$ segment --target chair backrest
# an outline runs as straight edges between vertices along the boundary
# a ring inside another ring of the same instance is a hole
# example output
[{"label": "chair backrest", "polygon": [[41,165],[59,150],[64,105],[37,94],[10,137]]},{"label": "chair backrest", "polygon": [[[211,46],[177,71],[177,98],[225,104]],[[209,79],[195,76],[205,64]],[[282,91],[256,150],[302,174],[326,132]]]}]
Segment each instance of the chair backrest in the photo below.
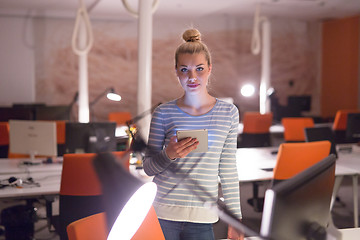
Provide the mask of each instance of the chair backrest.
[{"label": "chair backrest", "polygon": [[0,122],[0,145],[9,145],[9,123],[7,122]]},{"label": "chair backrest", "polygon": [[293,176],[309,167],[318,162],[329,155],[330,151],[331,143],[328,141],[317,141],[315,142],[287,143],[280,144],[277,157],[277,161],[274,170],[274,174],[273,176],[274,180],[282,180],[287,179]]},{"label": "chair backrest", "polygon": [[114,122],[119,126],[120,125],[126,125],[126,121],[128,121],[132,119],[132,116],[130,112],[112,112],[108,114],[108,120]]},{"label": "chair backrest", "polygon": [[[74,221],[84,217],[104,211],[101,195],[102,194],[100,182],[94,169],[92,161],[96,154],[92,153],[86,153],[82,154],[64,154],[63,167],[60,186],[59,209],[59,229],[58,231],[61,239],[67,239],[66,230],[67,225]],[[125,161],[121,161],[124,165],[125,169],[129,169],[129,159],[125,159]],[[125,152],[112,152],[116,157],[120,158]]]},{"label": "chair backrest", "polygon": [[[106,221],[106,213],[102,212],[78,220],[71,223],[67,227],[67,232],[69,240],[106,240],[108,235],[108,231]],[[138,230],[135,234],[131,239],[134,240],[165,240],[161,227],[154,209],[155,208],[151,207],[147,215]]]},{"label": "chair backrest", "polygon": [[94,214],[80,219],[75,221],[71,223],[67,226],[67,231],[68,239],[71,240],[106,240],[107,238],[108,232],[106,222],[106,216],[104,212]]},{"label": "chair backrest", "polygon": [[9,123],[7,122],[0,122],[0,158],[8,158],[9,142]]},{"label": "chair backrest", "polygon": [[66,139],[65,135],[66,131],[66,121],[62,121],[58,120],[59,121],[56,121],[57,140],[57,144],[65,144],[65,139]]},{"label": "chair backrest", "polygon": [[342,109],[344,110],[339,110],[337,111],[334,119],[333,126],[332,125],[333,130],[346,130],[347,121],[347,117],[349,113],[360,113],[360,110],[354,109]]},{"label": "chair backrest", "polygon": [[290,117],[288,118],[282,118],[281,122],[284,128],[284,140],[287,142],[305,142],[305,134],[304,130],[305,128],[314,127],[314,122],[312,118],[302,117],[297,117],[299,118],[294,117]]},{"label": "chair backrest", "polygon": [[270,126],[272,125],[273,115],[272,113],[268,113],[262,114],[259,112],[245,112],[244,115],[243,124],[244,128],[243,129],[243,133],[256,133],[254,134],[261,133],[269,133]]},{"label": "chair backrest", "polygon": [[147,215],[141,225],[137,231],[131,239],[134,240],[141,240],[145,239],[150,240],[165,240],[162,230],[155,211],[154,207],[151,207]]}]

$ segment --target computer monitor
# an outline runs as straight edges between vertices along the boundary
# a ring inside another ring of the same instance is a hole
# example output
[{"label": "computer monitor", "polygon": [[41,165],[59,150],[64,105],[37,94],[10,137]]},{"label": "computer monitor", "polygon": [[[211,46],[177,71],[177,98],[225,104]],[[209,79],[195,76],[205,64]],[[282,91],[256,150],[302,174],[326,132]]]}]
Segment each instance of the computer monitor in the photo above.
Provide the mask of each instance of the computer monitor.
[{"label": "computer monitor", "polygon": [[291,178],[277,184],[266,191],[265,196],[264,208],[262,218],[260,234],[263,238],[281,240],[289,239],[293,240],[304,239],[308,239],[306,236],[313,236],[309,239],[326,239],[319,237],[326,233],[326,229],[331,217],[330,212],[330,205],[333,189],[335,177],[335,161],[336,159],[334,155],[330,155],[316,164]]},{"label": "computer monitor", "polygon": [[9,134],[9,150],[11,153],[24,154],[29,154],[32,159],[36,156],[57,156],[57,146],[56,123],[54,122],[45,121],[25,120],[9,120],[9,125],[10,129]]},{"label": "computer monitor", "polygon": [[298,96],[288,96],[288,106],[294,108],[295,108],[301,111],[310,111],[311,109],[311,95],[300,95]]},{"label": "computer monitor", "polygon": [[323,126],[325,127],[319,127],[305,128],[305,138],[306,142],[311,142],[318,141],[327,140],[331,142],[331,145],[330,154],[334,154],[336,157],[337,159],[338,155],[336,150],[336,146],[334,134],[331,128],[329,127]]},{"label": "computer monitor", "polygon": [[92,153],[108,151],[116,151],[116,140],[115,136],[116,122],[92,122],[88,123],[70,122],[66,122],[65,153]]},{"label": "computer monitor", "polygon": [[349,113],[347,117],[346,138],[352,143],[360,142],[360,113]]}]

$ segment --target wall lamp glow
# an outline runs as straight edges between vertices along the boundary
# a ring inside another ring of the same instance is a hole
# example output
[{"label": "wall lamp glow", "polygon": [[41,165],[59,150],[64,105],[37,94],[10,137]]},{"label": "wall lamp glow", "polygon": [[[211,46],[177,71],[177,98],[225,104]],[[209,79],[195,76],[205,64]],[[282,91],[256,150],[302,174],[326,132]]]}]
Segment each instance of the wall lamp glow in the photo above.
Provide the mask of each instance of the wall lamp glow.
[{"label": "wall lamp glow", "polygon": [[241,88],[241,92],[242,96],[246,97],[250,97],[254,95],[255,91],[255,87],[251,84],[246,84]]}]

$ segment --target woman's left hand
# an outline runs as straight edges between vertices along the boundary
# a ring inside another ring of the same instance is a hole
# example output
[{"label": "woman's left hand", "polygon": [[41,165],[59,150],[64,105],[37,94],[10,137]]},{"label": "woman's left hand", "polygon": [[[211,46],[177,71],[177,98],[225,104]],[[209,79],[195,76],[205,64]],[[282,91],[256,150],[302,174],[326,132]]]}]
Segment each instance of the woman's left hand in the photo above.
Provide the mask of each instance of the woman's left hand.
[{"label": "woman's left hand", "polygon": [[199,143],[195,138],[186,138],[179,141],[178,142],[176,136],[174,136],[170,138],[170,141],[168,145],[165,150],[167,155],[170,159],[183,158],[193,150],[196,149],[196,148]]},{"label": "woman's left hand", "polygon": [[237,240],[244,240],[244,235],[243,233],[239,233],[237,230],[230,226],[228,228],[228,239]]}]

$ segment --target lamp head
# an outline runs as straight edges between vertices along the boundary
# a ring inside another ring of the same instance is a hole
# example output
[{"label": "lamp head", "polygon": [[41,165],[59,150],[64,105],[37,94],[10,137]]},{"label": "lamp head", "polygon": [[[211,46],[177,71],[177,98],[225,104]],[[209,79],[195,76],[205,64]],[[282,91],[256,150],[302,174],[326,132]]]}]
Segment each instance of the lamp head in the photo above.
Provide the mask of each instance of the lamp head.
[{"label": "lamp head", "polygon": [[[104,208],[106,213],[108,227],[111,231],[108,239],[129,239],[134,235],[149,211],[156,194],[156,185],[148,183],[144,184],[141,180],[132,175],[129,171],[125,170],[116,160],[113,154],[109,152],[103,152],[97,154],[93,161],[94,168],[97,174],[102,187]],[[128,156],[125,154],[126,160]],[[121,237],[119,238],[119,233]]]},{"label": "lamp head", "polygon": [[107,98],[110,100],[115,101],[120,101],[122,99],[120,95],[116,93],[115,92],[114,88],[111,87],[108,92],[107,94]]}]

